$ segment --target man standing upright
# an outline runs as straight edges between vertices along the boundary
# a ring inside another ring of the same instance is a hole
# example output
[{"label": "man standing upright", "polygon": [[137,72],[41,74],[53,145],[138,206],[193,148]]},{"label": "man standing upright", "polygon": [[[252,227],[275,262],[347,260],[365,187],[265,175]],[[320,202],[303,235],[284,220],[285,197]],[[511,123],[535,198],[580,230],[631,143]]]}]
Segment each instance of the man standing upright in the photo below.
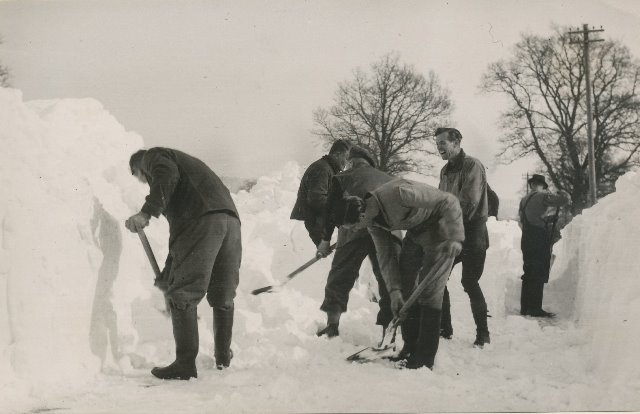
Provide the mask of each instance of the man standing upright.
[{"label": "man standing upright", "polygon": [[[479,284],[479,280],[483,272],[487,249],[489,245],[488,234],[486,224],[488,216],[487,191],[487,184],[485,168],[480,161],[465,154],[461,146],[462,135],[456,128],[438,128],[435,133],[437,149],[441,156],[448,163],[441,169],[439,189],[453,194],[458,198],[462,210],[465,235],[462,251],[453,264],[462,263],[462,285],[470,300],[472,313],[476,326],[477,333],[474,345],[480,347],[490,342],[490,338],[487,321],[487,306],[483,293]],[[450,338],[453,333],[451,322],[449,291],[445,288],[443,303],[441,335],[446,338]]]},{"label": "man standing upright", "polygon": [[[332,262],[325,289],[325,296],[321,308],[327,315],[327,326],[318,332],[319,336],[335,337],[339,334],[338,327],[341,314],[346,312],[350,292],[359,275],[359,270],[364,260],[368,255],[377,282],[380,297],[378,303],[380,309],[377,316],[376,324],[386,327],[392,319],[389,297],[376,256],[376,251],[372,238],[366,229],[354,230],[342,227],[345,212],[338,209],[345,194],[362,198],[369,192],[374,190],[381,185],[393,179],[393,177],[377,169],[375,159],[367,150],[355,146],[350,149],[348,158],[352,164],[350,169],[333,177],[326,207],[325,227],[322,240],[318,247],[318,256],[326,257],[330,253],[329,244],[336,226],[339,227],[336,252]],[[394,232],[396,244],[392,247],[399,253],[402,237],[401,232]]]},{"label": "man standing upright", "polygon": [[[548,186],[543,175],[534,174],[528,181],[530,192],[520,201],[519,213],[520,225],[522,230],[521,247],[523,258],[523,269],[521,297],[521,314],[526,316],[541,317],[552,317],[556,315],[542,310],[544,284],[548,282],[554,233],[556,229],[559,208],[569,204],[569,196],[566,192],[552,193],[547,190]],[[547,221],[543,217],[549,207],[556,207],[555,213]]]},{"label": "man standing upright", "polygon": [[347,141],[341,140],[335,141],[330,149],[329,154],[324,156],[310,165],[305,172],[302,177],[297,195],[297,199],[292,211],[290,218],[296,220],[304,221],[305,226],[314,245],[318,246],[322,240],[324,211],[326,207],[327,199],[331,178],[336,174],[345,168],[350,145]]},{"label": "man standing upright", "polygon": [[230,348],[232,333],[235,295],[239,280],[239,269],[241,261],[241,235],[239,215],[228,190],[215,173],[203,162],[182,152],[166,148],[152,148],[134,153],[129,160],[132,174],[142,182],[150,185],[150,191],[140,212],[127,219],[125,225],[131,232],[137,232],[147,226],[151,216],[156,217],[163,213],[169,224],[169,253],[164,270],[155,283],[164,293],[169,303],[176,349],[176,360],[167,367],[153,369],[151,374],[162,379],[178,379],[187,380],[198,375],[195,363],[199,348],[199,339],[197,321],[197,305],[205,295],[213,311],[213,325],[216,365],[219,370],[228,367],[233,354]]}]

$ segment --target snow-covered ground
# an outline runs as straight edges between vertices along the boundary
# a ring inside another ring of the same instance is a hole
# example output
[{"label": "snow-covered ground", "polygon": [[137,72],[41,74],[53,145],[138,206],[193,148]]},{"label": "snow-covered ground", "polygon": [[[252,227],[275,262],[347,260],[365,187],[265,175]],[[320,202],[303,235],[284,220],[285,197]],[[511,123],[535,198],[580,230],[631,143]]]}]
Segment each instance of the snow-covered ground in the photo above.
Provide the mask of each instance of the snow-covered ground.
[{"label": "snow-covered ground", "polygon": [[[152,285],[153,274],[137,236],[125,230],[122,222],[140,207],[147,190],[129,175],[128,155],[144,145],[141,137],[124,129],[98,102],[90,99],[23,102],[20,91],[0,88],[0,187],[3,193],[0,214],[0,412],[120,413],[209,412],[358,412],[640,410],[640,283],[636,272],[640,265],[640,216],[634,211],[639,201],[640,175],[631,172],[618,181],[617,191],[577,218],[564,230],[545,297],[545,307],[560,314],[551,324],[518,315],[521,263],[519,226],[513,221],[489,221],[491,243],[481,284],[490,305],[491,344],[481,350],[471,347],[475,334],[468,300],[459,283],[460,269],[456,267],[450,281],[454,330],[453,340],[441,342],[434,370],[396,370],[388,361],[363,365],[346,363],[344,357],[380,339],[381,333],[374,323],[377,304],[372,301],[375,284],[366,263],[341,323],[341,337],[329,340],[314,335],[325,319],[319,308],[331,259],[321,260],[278,292],[253,296],[250,290],[277,282],[313,256],[314,249],[302,224],[288,219],[303,168],[292,162],[260,180],[250,191],[234,195],[243,223],[243,260],[232,346],[235,354],[230,370],[216,371],[212,359],[211,311],[204,300],[199,309],[201,347],[198,362],[199,379],[186,382],[157,380],[148,373],[151,367],[172,362],[174,349],[169,320],[162,313],[163,299]],[[161,266],[166,252],[167,224],[155,219],[147,231]]]}]

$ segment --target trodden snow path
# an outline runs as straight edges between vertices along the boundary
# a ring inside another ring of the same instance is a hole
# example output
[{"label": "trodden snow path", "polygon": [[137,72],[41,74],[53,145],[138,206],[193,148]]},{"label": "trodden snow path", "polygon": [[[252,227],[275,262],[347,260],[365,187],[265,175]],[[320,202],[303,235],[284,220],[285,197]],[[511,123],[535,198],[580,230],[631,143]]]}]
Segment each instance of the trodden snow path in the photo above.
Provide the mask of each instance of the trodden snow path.
[{"label": "trodden snow path", "polygon": [[[171,413],[305,412],[338,412],[555,411],[630,410],[639,407],[640,393],[632,393],[616,406],[605,394],[606,387],[588,373],[584,358],[586,351],[584,333],[561,319],[552,322],[512,315],[491,319],[492,343],[483,349],[472,348],[474,329],[460,320],[471,315],[454,315],[454,336],[452,340],[441,340],[434,370],[397,370],[388,360],[365,364],[348,363],[343,358],[369,344],[349,331],[358,321],[346,318],[341,326],[341,337],[330,340],[318,338],[311,331],[304,350],[300,349],[287,361],[275,360],[273,364],[266,360],[252,366],[245,366],[242,355],[238,355],[230,369],[218,372],[208,359],[199,359],[199,379],[187,381],[164,381],[153,378],[147,369],[140,369],[125,375],[102,375],[83,393],[33,408],[31,412],[70,413]],[[463,299],[459,294],[454,287],[451,294]],[[372,335],[377,335],[378,328],[371,326]]]}]

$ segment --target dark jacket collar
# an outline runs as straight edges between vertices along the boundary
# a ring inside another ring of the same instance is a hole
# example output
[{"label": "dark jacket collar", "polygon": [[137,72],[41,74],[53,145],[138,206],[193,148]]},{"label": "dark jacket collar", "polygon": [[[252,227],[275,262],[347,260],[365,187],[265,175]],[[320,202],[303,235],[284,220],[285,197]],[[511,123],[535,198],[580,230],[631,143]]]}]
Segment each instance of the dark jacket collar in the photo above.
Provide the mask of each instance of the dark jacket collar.
[{"label": "dark jacket collar", "polygon": [[447,172],[461,171],[463,165],[464,159],[466,155],[463,149],[460,149],[460,151],[456,156],[449,160],[448,159],[447,168]]},{"label": "dark jacket collar", "polygon": [[329,164],[335,174],[339,173],[340,171],[340,166],[336,159],[330,155],[325,155],[321,158],[324,160]]}]

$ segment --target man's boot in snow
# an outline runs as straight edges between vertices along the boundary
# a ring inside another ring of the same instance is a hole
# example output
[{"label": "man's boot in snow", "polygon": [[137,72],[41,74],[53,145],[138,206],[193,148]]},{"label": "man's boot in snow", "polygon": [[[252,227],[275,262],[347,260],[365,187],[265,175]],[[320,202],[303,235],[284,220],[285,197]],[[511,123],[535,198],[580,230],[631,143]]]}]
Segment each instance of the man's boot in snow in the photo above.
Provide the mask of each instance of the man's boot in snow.
[{"label": "man's boot in snow", "polygon": [[542,308],[544,286],[544,282],[529,282],[531,291],[530,296],[530,306],[526,314],[526,315],[534,317],[538,317],[549,318],[555,317],[555,314],[550,312],[544,311]]},{"label": "man's boot in snow", "polygon": [[451,339],[453,334],[453,330],[451,320],[450,303],[450,299],[448,290],[445,286],[444,297],[443,295],[442,314],[440,333],[440,336],[445,339]]},{"label": "man's boot in snow", "polygon": [[440,336],[441,310],[436,309],[425,306],[420,306],[420,316],[419,331],[415,347],[408,359],[405,368],[410,369],[417,369],[423,367],[433,368],[435,358],[438,348]]},{"label": "man's boot in snow", "polygon": [[409,310],[405,319],[401,323],[401,333],[404,345],[397,356],[389,358],[392,361],[396,361],[407,360],[413,351],[418,337],[420,324],[420,307],[417,305],[413,305]]},{"label": "man's boot in snow", "polygon": [[339,336],[339,329],[338,331],[340,317],[342,312],[336,311],[327,312],[327,326],[316,333],[318,337],[325,335],[329,338],[333,338],[334,337]]},{"label": "man's boot in snow", "polygon": [[214,348],[214,355],[216,362],[216,368],[220,370],[229,367],[233,354],[233,353],[230,347],[232,338],[232,332],[234,316],[234,305],[221,307],[213,307],[213,314]]},{"label": "man's boot in snow", "polygon": [[162,368],[156,367],[152,369],[151,373],[155,376],[161,379],[174,379],[187,380],[191,378],[197,378],[197,372],[195,362],[199,347],[199,342],[197,322],[197,308],[193,305],[187,305],[186,309],[179,309],[173,306],[171,308],[171,315],[176,351],[176,360],[171,364]]},{"label": "man's boot in snow", "polygon": [[520,305],[521,303],[520,312],[521,315],[527,315],[530,307],[531,297],[530,299],[531,294],[530,291],[531,291],[529,282],[523,279],[522,282],[521,290]]},{"label": "man's boot in snow", "polygon": [[481,306],[476,305],[472,305],[472,312],[476,327],[477,334],[474,346],[482,348],[486,344],[490,344],[490,338],[487,321],[487,311],[483,303]]}]

